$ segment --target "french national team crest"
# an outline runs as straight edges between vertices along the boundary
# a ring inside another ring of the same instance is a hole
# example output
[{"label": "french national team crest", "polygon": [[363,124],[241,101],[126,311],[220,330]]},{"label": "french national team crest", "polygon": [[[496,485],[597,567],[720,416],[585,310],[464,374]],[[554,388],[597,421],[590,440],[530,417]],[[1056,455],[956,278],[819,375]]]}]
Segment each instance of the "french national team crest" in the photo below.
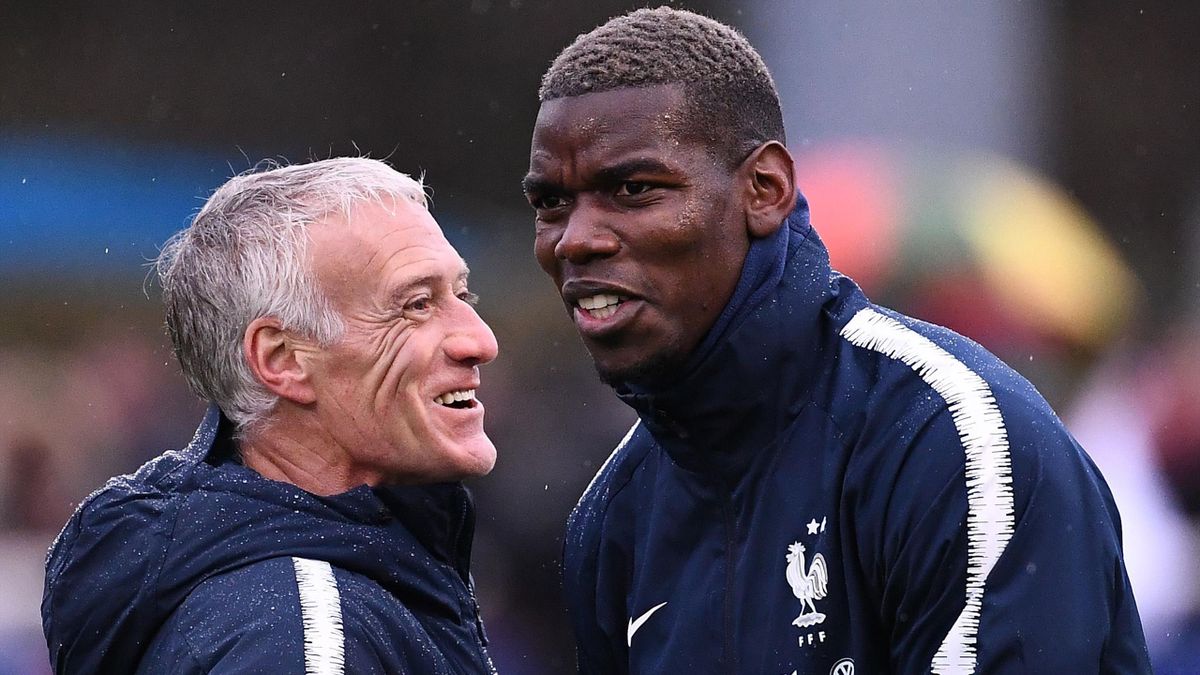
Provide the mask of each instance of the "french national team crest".
[{"label": "french national team crest", "polygon": [[812,557],[811,564],[806,565],[805,555],[806,550],[803,544],[797,541],[788,546],[786,577],[794,595],[800,602],[800,613],[791,623],[801,629],[820,624],[825,620],[826,615],[817,611],[815,602],[826,597],[828,582],[828,571],[823,554],[817,553]]}]

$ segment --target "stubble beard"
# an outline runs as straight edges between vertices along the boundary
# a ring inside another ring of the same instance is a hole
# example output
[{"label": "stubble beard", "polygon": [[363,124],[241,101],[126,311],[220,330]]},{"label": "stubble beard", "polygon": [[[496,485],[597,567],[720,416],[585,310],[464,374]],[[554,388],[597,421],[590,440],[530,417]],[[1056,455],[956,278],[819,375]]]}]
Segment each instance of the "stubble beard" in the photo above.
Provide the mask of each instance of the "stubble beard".
[{"label": "stubble beard", "polygon": [[623,385],[632,385],[640,387],[653,388],[664,386],[676,380],[681,374],[687,356],[673,345],[668,348],[651,355],[637,363],[621,368],[612,369],[606,368],[593,355],[593,364],[601,382],[612,388],[617,388]]}]

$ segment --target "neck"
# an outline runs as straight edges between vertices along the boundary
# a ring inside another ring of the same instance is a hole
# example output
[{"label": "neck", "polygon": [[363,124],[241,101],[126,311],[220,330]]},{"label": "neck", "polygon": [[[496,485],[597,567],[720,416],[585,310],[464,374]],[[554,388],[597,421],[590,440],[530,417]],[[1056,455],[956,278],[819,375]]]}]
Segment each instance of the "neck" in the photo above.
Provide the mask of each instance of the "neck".
[{"label": "neck", "polygon": [[372,471],[365,471],[352,465],[349,454],[322,429],[298,420],[289,420],[285,414],[266,421],[249,432],[239,443],[241,457],[244,465],[266,478],[294,485],[308,492],[321,496],[340,494],[360,485],[377,485],[383,482],[383,477]]}]

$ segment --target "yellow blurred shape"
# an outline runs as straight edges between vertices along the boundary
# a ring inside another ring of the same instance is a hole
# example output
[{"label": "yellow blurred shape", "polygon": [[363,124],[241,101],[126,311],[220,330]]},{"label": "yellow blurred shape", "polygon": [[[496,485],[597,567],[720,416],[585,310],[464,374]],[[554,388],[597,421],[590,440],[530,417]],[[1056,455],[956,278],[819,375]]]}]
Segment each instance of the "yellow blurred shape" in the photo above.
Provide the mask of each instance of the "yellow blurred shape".
[{"label": "yellow blurred shape", "polygon": [[1136,279],[1082,207],[1055,185],[1006,160],[993,158],[970,161],[960,177],[966,177],[966,198],[959,204],[970,212],[963,214],[964,232],[978,258],[979,267],[1005,307],[1016,314],[1033,313],[1033,323],[1048,326],[1077,344],[1100,347],[1126,324],[1139,291]]}]

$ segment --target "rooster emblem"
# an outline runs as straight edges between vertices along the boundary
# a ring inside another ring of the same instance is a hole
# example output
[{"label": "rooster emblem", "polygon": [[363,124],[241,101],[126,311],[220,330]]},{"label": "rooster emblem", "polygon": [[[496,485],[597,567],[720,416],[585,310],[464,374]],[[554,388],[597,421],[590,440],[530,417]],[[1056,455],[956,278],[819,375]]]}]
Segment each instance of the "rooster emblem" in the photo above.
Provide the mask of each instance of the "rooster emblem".
[{"label": "rooster emblem", "polygon": [[792,623],[796,626],[802,628],[822,623],[827,616],[817,611],[814,602],[825,597],[827,592],[828,572],[824,557],[819,552],[814,556],[810,567],[806,568],[804,555],[806,549],[799,541],[788,546],[786,577],[795,597],[801,602],[801,613]]}]

